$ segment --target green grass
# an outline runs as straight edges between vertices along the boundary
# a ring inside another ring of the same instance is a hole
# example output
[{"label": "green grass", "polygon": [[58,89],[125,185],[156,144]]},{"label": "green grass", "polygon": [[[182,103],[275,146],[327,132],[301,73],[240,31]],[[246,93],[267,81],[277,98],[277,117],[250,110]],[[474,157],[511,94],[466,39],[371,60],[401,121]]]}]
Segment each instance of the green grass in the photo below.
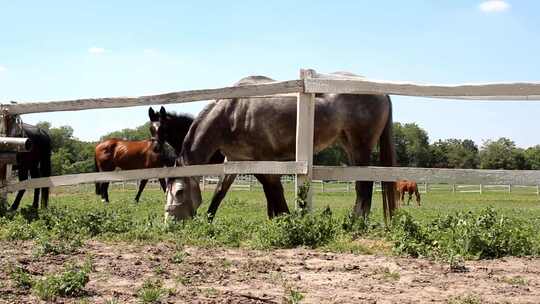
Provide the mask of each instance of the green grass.
[{"label": "green grass", "polygon": [[[264,249],[304,246],[329,251],[359,253],[370,253],[374,251],[357,242],[358,238],[376,239],[391,243],[395,253],[417,256],[428,256],[450,260],[489,258],[511,255],[537,255],[540,242],[539,237],[534,232],[540,229],[540,199],[537,195],[515,191],[511,193],[489,192],[483,194],[473,193],[430,192],[422,195],[422,207],[404,206],[389,231],[383,226],[380,193],[375,193],[371,216],[367,222],[350,216],[354,200],[354,192],[317,192],[314,198],[315,213],[305,215],[296,213],[270,221],[266,218],[266,203],[262,191],[231,191],[223,203],[212,225],[202,216],[192,221],[174,224],[164,222],[164,194],[156,188],[146,189],[139,204],[133,204],[135,189],[123,190],[116,187],[110,194],[111,204],[103,204],[89,186],[75,188],[69,187],[57,189],[51,197],[50,208],[37,213],[29,208],[31,195],[26,195],[20,212],[3,214],[0,218],[0,240],[33,240],[36,245],[36,255],[72,253],[88,239],[95,239],[107,241],[131,241],[150,243],[162,241],[171,241],[180,245],[246,247]],[[198,213],[205,214],[212,191],[206,191],[203,195],[205,202]],[[180,251],[170,259],[180,264],[186,256]],[[293,211],[293,191],[286,191],[286,197]],[[286,189],[292,190],[289,184]]]}]

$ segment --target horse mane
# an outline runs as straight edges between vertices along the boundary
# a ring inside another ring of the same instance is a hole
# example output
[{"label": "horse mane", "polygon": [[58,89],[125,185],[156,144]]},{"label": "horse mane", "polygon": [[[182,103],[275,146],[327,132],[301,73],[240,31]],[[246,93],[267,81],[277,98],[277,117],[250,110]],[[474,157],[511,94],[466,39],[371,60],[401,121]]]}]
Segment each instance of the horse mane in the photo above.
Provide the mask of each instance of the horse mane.
[{"label": "horse mane", "polygon": [[183,139],[183,142],[180,147],[181,149],[180,151],[176,151],[180,154],[182,154],[185,149],[185,147],[189,147],[193,144],[192,143],[191,141],[187,141],[187,137],[188,138],[192,140],[194,139],[192,134],[195,132],[200,122],[205,119],[205,118],[212,110],[217,103],[217,101],[210,103],[206,106],[201,111],[195,119],[193,120],[189,129],[186,133]]}]

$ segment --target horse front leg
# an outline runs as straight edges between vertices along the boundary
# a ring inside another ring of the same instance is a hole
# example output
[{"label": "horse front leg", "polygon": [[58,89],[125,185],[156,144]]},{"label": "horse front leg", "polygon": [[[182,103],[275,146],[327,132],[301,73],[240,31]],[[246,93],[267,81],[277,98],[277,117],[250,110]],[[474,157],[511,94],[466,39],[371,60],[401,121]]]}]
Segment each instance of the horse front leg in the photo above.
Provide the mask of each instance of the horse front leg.
[{"label": "horse front leg", "polygon": [[140,181],[139,188],[137,194],[135,198],[135,203],[138,203],[141,195],[146,185],[148,180],[145,179]]},{"label": "horse front leg", "polygon": [[158,180],[163,191],[164,192],[166,192],[166,180],[165,178],[162,178],[158,179]]},{"label": "horse front leg", "polygon": [[221,178],[217,185],[209,207],[207,213],[208,218],[210,222],[213,221],[219,207],[226,194],[230,188],[236,177],[236,173],[231,175],[226,175],[222,178]]}]

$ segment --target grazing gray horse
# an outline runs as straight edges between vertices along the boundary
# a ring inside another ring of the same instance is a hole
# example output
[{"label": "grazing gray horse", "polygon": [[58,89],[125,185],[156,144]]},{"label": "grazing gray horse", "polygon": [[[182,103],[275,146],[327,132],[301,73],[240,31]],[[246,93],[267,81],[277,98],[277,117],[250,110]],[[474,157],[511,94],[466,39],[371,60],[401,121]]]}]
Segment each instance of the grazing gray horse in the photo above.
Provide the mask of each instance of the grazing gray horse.
[{"label": "grazing gray horse", "polygon": [[[295,160],[296,126],[296,98],[285,96],[224,99],[210,104],[196,118],[184,140],[181,154],[177,162],[182,165],[192,165],[207,164],[213,154],[219,151],[230,161],[261,161],[265,160],[286,161]],[[330,94],[317,94],[315,99],[314,152],[316,153],[335,143],[339,144],[347,154],[350,165],[364,166],[369,164],[372,149],[379,143],[381,166],[392,166],[396,163],[392,132],[392,107],[390,97],[383,95]],[[167,205],[171,214],[180,219],[193,217],[201,202],[201,196],[198,182],[193,178],[169,179],[167,194]],[[262,184],[267,200],[268,217],[272,217],[288,211],[279,175],[255,175]],[[355,215],[368,216],[371,207],[373,181],[356,181],[356,203],[354,209]],[[214,216],[221,201],[235,178],[234,174],[225,177],[217,189],[208,211],[210,218]],[[395,183],[383,182],[383,204],[385,215],[390,215],[396,207],[395,198]],[[275,80],[262,76],[251,76],[241,79],[236,85],[268,83]]]}]

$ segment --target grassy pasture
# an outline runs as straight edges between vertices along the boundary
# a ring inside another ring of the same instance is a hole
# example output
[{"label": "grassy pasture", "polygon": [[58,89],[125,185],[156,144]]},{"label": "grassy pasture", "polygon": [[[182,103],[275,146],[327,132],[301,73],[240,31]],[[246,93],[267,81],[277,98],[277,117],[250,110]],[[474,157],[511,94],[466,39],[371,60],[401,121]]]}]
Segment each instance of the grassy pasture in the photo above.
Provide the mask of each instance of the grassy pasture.
[{"label": "grassy pasture", "polygon": [[[26,195],[20,210],[15,213],[3,211],[0,217],[0,254],[11,262],[0,264],[0,281],[8,282],[0,286],[0,303],[23,303],[28,301],[64,299],[69,303],[81,303],[76,299],[89,302],[120,298],[128,302],[135,298],[141,303],[160,303],[164,300],[190,297],[211,303],[216,298],[231,297],[213,287],[228,288],[215,283],[225,272],[233,285],[243,281],[244,271],[234,275],[231,269],[245,269],[251,277],[270,285],[274,291],[273,299],[279,299],[279,292],[287,302],[308,296],[308,302],[318,302],[327,295],[317,295],[318,288],[311,285],[318,281],[304,281],[302,292],[297,289],[298,266],[304,255],[321,264],[320,257],[335,256],[323,263],[347,262],[343,269],[328,265],[325,274],[332,273],[334,281],[355,271],[363,283],[367,275],[377,284],[403,286],[403,293],[411,289],[400,276],[416,276],[418,266],[426,263],[421,259],[409,259],[399,267],[392,263],[407,256],[439,260],[453,273],[468,271],[467,264],[489,262],[481,260],[512,256],[540,256],[540,199],[535,193],[527,191],[471,193],[453,193],[446,191],[432,191],[422,195],[422,206],[404,206],[388,229],[383,225],[380,193],[375,193],[371,217],[368,222],[350,217],[355,192],[317,192],[314,198],[315,212],[308,214],[294,213],[271,221],[267,219],[264,194],[259,190],[229,192],[212,225],[203,217],[183,223],[165,223],[163,219],[164,209],[164,195],[156,186],[146,189],[139,204],[132,203],[137,189],[133,186],[114,185],[110,192],[111,204],[105,205],[93,192],[93,185],[56,188],[51,196],[50,209],[37,212],[31,209],[31,195]],[[483,278],[486,284],[536,285],[536,279],[528,273],[506,271],[495,280]],[[423,267],[434,281],[444,277],[439,268]],[[198,213],[204,214],[212,193],[209,189],[203,195],[205,202]],[[306,276],[320,277],[319,269],[305,266]],[[286,185],[288,202],[292,211],[293,194],[291,185]],[[451,294],[442,297],[461,304],[461,297]],[[129,285],[110,286],[128,277]],[[384,267],[377,264],[381,255],[388,259]],[[202,267],[208,282],[197,276]],[[326,189],[339,188],[344,185],[326,184]],[[452,279],[463,285],[464,275]],[[364,263],[371,265],[367,268],[354,268]],[[482,276],[484,272],[475,270],[474,276]],[[282,248],[295,248],[288,251],[276,250]]]}]

